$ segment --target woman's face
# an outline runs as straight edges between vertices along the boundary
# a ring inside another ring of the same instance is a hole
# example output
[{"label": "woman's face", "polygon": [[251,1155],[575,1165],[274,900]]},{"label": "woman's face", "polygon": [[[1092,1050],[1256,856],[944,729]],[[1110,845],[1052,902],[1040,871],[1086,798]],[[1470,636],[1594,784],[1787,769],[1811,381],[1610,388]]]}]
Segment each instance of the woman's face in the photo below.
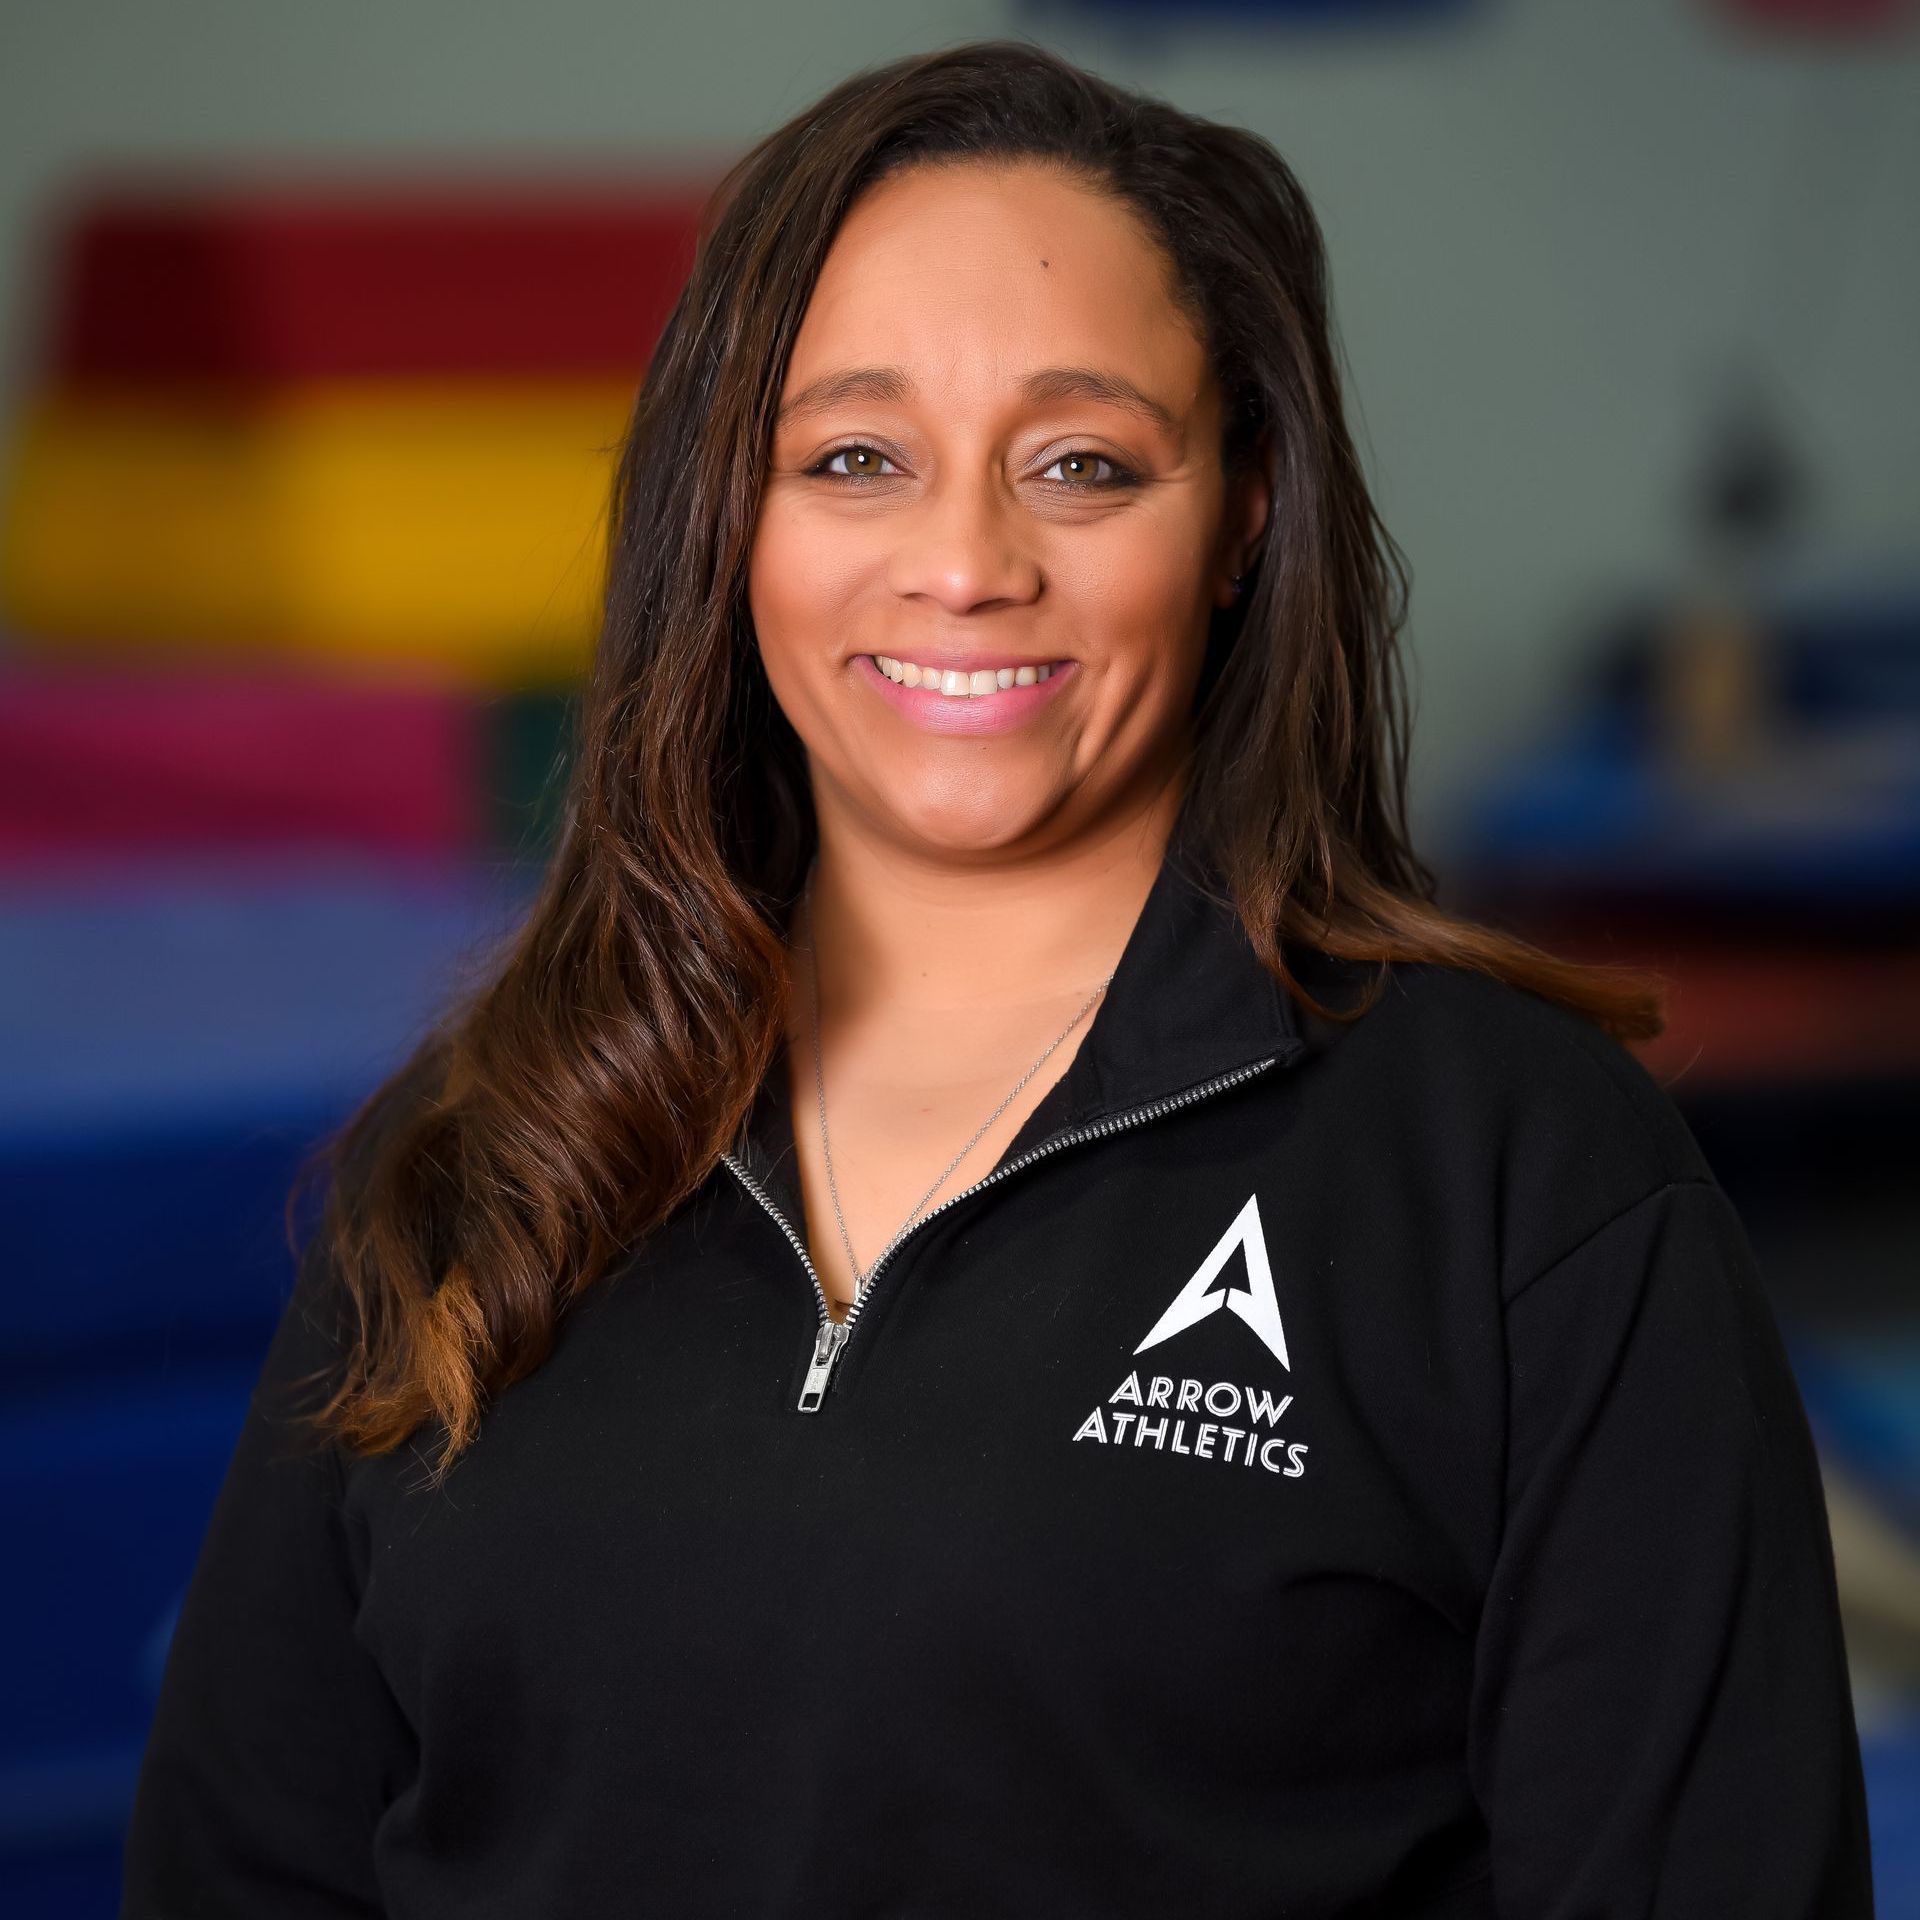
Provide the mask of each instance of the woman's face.
[{"label": "woman's face", "polygon": [[854,816],[864,831],[926,856],[1048,845],[1152,803],[1178,769],[1209,619],[1255,542],[1268,506],[1264,477],[1228,487],[1221,465],[1222,403],[1201,342],[1168,294],[1165,258],[1125,208],[1043,165],[920,168],[880,184],[849,213],[826,259],[791,356],[749,570],[750,607],[771,689],[806,748],[817,808]]}]

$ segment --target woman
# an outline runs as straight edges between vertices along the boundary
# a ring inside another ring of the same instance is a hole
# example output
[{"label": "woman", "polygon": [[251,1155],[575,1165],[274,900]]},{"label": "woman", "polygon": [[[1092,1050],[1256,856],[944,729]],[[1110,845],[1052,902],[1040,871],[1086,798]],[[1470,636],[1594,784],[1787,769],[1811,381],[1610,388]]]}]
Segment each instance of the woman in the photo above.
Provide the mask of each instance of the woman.
[{"label": "woman", "polygon": [[1863,1798],[1819,1477],[1800,1404],[1740,1226],[1678,1113],[1621,1043],[1659,1027],[1646,982],[1572,966],[1441,912],[1405,831],[1399,557],[1373,514],[1341,416],[1318,229],[1294,178],[1265,142],[1110,87],[1032,46],[994,42],[901,61],[850,80],[760,145],[728,178],[639,400],[616,484],[609,589],[564,846],[512,952],[352,1125],[177,1627],[127,1847],[127,1915],[1852,1915],[1870,1912]]}]

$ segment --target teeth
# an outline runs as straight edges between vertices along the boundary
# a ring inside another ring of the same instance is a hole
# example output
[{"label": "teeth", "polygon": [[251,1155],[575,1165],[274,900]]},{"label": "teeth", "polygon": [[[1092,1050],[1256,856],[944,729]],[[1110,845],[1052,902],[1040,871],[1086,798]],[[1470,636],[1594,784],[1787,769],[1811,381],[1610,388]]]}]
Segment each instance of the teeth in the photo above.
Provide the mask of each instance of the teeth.
[{"label": "teeth", "polygon": [[875,655],[870,657],[889,678],[909,687],[925,687],[953,697],[982,697],[1014,685],[1031,685],[1049,678],[1056,663],[975,671],[970,674],[951,670],[943,672],[890,656]]}]

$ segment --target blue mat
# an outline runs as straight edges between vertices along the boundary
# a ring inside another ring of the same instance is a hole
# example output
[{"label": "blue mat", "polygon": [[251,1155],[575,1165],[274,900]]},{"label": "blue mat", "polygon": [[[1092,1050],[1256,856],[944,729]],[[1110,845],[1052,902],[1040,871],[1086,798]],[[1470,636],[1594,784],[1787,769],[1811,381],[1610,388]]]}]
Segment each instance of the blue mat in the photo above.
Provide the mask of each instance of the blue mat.
[{"label": "blue mat", "polygon": [[523,912],[529,880],[512,869],[353,867],[149,869],[12,890],[0,903],[0,1230],[10,1255],[0,1307],[0,1384],[155,1353],[249,1351],[277,1310],[289,1261],[280,1211],[299,1155],[366,1095],[400,1059],[462,979]]},{"label": "blue mat", "polygon": [[0,1309],[0,1529],[10,1564],[32,1574],[0,1584],[0,1910],[13,1915],[112,1913],[118,1849],[169,1634],[268,1339],[293,1282],[282,1209],[299,1157],[397,1065],[466,976],[523,914],[535,876],[518,868],[276,863],[99,868],[12,887],[0,899],[0,1239],[8,1251]]}]

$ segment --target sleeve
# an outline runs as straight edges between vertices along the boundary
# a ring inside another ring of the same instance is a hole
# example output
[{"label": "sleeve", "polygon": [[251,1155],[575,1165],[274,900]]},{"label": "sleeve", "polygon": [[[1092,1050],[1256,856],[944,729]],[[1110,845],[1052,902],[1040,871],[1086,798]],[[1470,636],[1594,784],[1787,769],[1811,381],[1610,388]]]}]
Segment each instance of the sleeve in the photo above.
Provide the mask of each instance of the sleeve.
[{"label": "sleeve", "polygon": [[1820,1471],[1802,1402],[1742,1224],[1716,1181],[1688,1178],[1643,1196],[1522,1287],[1505,1306],[1509,1392],[1504,1526],[1478,1629],[1469,1741],[1469,1776],[1490,1828],[1496,1910],[1517,1920],[1691,1920],[1719,1914],[1750,1920],[1870,1920],[1873,1912],[1865,1793]]},{"label": "sleeve", "polygon": [[328,1270],[310,1249],[271,1341],[173,1629],[124,1848],[121,1920],[227,1920],[271,1914],[282,1920],[329,1920],[382,1913],[372,1862],[372,1837],[381,1812],[411,1774],[414,1750],[410,1729],[375,1663],[354,1635],[361,1582],[343,1504],[340,1452],[288,1416],[319,1403],[313,1380],[336,1358],[338,1315],[321,1279]]}]

